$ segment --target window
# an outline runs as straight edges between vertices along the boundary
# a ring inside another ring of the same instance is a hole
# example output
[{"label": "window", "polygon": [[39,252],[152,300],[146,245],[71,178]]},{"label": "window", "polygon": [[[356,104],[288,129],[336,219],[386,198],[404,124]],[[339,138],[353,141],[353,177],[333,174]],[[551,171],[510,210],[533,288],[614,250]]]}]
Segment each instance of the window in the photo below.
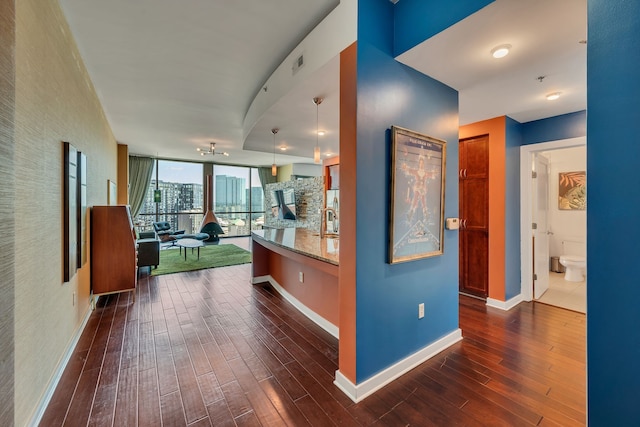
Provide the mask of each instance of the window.
[{"label": "window", "polygon": [[238,166],[214,165],[214,211],[227,237],[249,235],[252,230],[261,228],[264,221],[263,191],[259,177],[258,169],[254,168]]},{"label": "window", "polygon": [[[163,160],[157,160],[142,208],[135,221],[139,230],[153,230],[152,223],[158,221],[169,221],[173,230],[183,230],[189,234],[198,232],[205,208],[204,203],[203,164],[199,163]],[[251,230],[261,229],[264,222],[264,195],[257,168],[215,164],[213,168],[213,202],[214,212],[225,233],[222,237],[229,237],[250,235]],[[156,191],[160,193],[160,201],[156,202],[154,198]]]},{"label": "window", "polygon": [[[145,201],[137,218],[136,223],[144,229],[152,229],[152,223],[156,221],[169,221],[173,230],[183,230],[187,233],[197,233],[204,213],[203,208],[203,186],[202,182],[203,170],[203,165],[199,163],[159,160],[156,163]],[[156,203],[153,196],[157,190],[160,194],[160,201]]]}]

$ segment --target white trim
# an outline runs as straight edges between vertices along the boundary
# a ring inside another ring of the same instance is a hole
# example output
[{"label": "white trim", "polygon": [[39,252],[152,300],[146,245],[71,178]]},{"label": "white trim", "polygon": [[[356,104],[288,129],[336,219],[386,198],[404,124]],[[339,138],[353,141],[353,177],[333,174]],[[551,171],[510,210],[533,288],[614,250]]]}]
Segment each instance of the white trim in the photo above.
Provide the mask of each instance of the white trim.
[{"label": "white trim", "polygon": [[568,139],[525,145],[520,147],[520,195],[521,217],[520,221],[521,237],[521,284],[520,295],[523,301],[531,301],[533,297],[533,282],[531,279],[533,275],[531,264],[533,257],[531,244],[532,207],[531,199],[532,191],[531,166],[534,153],[543,151],[552,150],[582,146],[586,146],[586,137],[577,137]]},{"label": "white trim", "polygon": [[342,391],[353,401],[357,403],[361,401],[378,390],[417,366],[426,361],[455,343],[462,340],[462,331],[457,329],[397,363],[389,367],[363,382],[359,384],[355,385],[338,370],[334,384]]},{"label": "white trim", "polygon": [[495,299],[491,298],[487,298],[486,303],[487,306],[507,311],[518,305],[523,299],[522,294],[518,294],[518,295],[506,301],[502,301]]},{"label": "white trim", "polygon": [[266,275],[264,276],[255,277],[251,280],[253,284],[259,283],[268,282],[289,302],[303,314],[323,329],[336,338],[339,339],[339,328],[316,313],[305,305],[292,295],[284,288],[270,275]]},{"label": "white trim", "polygon": [[80,326],[76,331],[69,344],[62,358],[58,364],[50,381],[46,388],[42,398],[38,404],[34,413],[27,425],[35,427],[39,425],[46,409],[49,404],[52,397],[58,384],[83,332],[88,321],[93,311],[90,303],[84,318]]}]

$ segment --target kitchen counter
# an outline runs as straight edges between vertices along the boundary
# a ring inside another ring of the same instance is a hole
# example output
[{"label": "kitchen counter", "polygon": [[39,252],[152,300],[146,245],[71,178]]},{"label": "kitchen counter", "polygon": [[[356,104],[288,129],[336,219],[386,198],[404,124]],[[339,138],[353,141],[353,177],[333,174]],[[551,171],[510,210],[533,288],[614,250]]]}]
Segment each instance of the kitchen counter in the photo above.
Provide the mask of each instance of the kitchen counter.
[{"label": "kitchen counter", "polygon": [[251,232],[253,237],[303,255],[304,255],[339,266],[339,239],[331,237],[320,238],[319,234],[303,228],[286,228],[282,229],[264,229]]}]

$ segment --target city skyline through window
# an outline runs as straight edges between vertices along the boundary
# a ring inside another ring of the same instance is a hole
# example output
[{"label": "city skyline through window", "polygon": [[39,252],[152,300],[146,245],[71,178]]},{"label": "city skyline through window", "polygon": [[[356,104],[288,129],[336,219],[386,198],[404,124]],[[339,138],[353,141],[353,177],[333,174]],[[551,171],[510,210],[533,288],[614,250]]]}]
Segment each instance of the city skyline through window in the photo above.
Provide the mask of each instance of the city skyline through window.
[{"label": "city skyline through window", "polygon": [[[151,229],[154,221],[169,221],[173,230],[183,230],[190,234],[199,232],[200,223],[205,212],[205,186],[203,182],[203,163],[163,160],[159,159],[156,162],[148,190],[140,213],[136,218],[136,225],[141,229]],[[264,221],[263,191],[257,168],[241,166],[213,165],[213,190],[214,212],[227,237],[237,235],[249,235],[251,230],[262,228]],[[155,198],[157,191],[160,196],[159,201]]]}]

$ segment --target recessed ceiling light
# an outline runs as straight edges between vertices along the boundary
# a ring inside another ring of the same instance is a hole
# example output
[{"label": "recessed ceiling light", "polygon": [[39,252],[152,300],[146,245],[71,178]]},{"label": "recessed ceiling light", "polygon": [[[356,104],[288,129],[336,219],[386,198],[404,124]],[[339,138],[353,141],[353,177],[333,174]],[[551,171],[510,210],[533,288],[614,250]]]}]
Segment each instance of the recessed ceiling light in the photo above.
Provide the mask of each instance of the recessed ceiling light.
[{"label": "recessed ceiling light", "polygon": [[287,149],[287,147],[285,146],[281,146],[280,149],[282,151],[286,151]]},{"label": "recessed ceiling light", "polygon": [[494,47],[491,51],[492,56],[497,59],[500,58],[505,57],[509,52],[512,46],[509,44],[505,44]]},{"label": "recessed ceiling light", "polygon": [[318,136],[323,136],[325,135],[325,131],[321,131],[321,130],[317,132]]},{"label": "recessed ceiling light", "polygon": [[555,92],[546,95],[546,99],[550,101],[555,100],[556,100],[560,97],[561,93],[562,92]]}]

